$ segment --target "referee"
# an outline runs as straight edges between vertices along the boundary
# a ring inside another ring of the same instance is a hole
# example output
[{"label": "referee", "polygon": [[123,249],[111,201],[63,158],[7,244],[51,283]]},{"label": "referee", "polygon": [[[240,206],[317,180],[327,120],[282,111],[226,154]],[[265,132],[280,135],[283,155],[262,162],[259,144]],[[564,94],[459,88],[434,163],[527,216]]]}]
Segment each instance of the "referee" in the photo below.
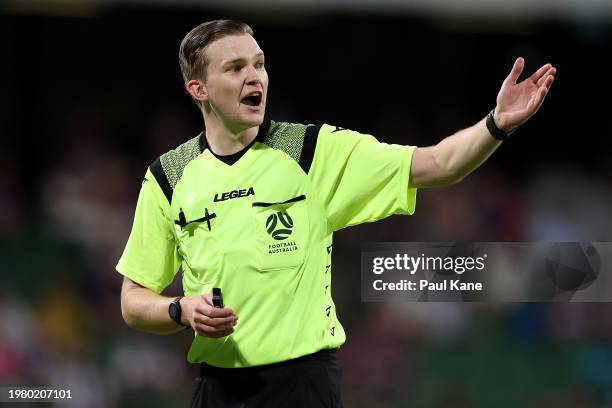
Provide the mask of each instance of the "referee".
[{"label": "referee", "polygon": [[[191,327],[194,335],[187,361],[201,364],[194,386],[192,407],[341,407],[340,372],[335,352],[345,342],[345,332],[337,317],[331,294],[332,232],[357,224],[379,220],[393,214],[414,214],[417,188],[455,184],[485,161],[508,136],[538,110],[553,82],[556,69],[548,63],[518,84],[525,62],[519,57],[498,92],[496,108],[478,123],[426,148],[379,143],[374,137],[327,124],[307,125],[272,121],[265,116],[268,81],[265,58],[248,25],[237,21],[217,20],[201,24],[188,33],[180,45],[179,60],[186,89],[203,114],[205,131],[156,159],[147,169],[138,199],[132,231],[116,270],[124,276],[121,294],[122,317],[131,328],[156,333],[172,333]],[[160,295],[181,267],[184,297],[170,298]],[[224,305],[213,304],[212,288],[220,288]]]}]

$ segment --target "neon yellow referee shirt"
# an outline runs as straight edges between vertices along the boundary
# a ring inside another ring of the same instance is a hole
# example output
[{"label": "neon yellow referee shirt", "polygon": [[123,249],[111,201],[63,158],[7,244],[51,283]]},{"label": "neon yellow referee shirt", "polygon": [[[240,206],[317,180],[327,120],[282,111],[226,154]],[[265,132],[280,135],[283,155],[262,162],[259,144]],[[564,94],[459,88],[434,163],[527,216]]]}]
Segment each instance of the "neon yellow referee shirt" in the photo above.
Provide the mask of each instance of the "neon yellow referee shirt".
[{"label": "neon yellow referee shirt", "polygon": [[380,143],[374,137],[330,125],[316,126],[266,121],[260,127],[256,139],[231,166],[217,157],[207,148],[205,135],[200,135],[158,158],[148,169],[140,191],[132,231],[117,268],[121,274],[159,294],[168,286],[182,265],[182,284],[186,296],[210,293],[215,286],[222,289],[225,305],[233,309],[240,318],[233,334],[219,340],[195,335],[187,357],[190,362],[205,362],[216,367],[247,367],[283,361],[342,345],[347,337],[337,317],[331,294],[331,252],[333,232],[349,226],[381,219],[393,214],[412,214],[415,208],[416,190],[407,188],[414,147]]}]

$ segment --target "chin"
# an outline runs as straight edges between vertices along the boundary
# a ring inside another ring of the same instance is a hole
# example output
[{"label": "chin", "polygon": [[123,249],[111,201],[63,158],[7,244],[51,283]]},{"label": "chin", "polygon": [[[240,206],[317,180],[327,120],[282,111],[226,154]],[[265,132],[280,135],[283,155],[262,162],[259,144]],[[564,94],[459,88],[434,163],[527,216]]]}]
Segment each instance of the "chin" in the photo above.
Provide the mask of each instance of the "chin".
[{"label": "chin", "polygon": [[250,127],[258,126],[262,124],[263,123],[265,111],[261,110],[263,111],[260,113],[253,113],[244,116],[244,120],[243,123],[244,123]]}]

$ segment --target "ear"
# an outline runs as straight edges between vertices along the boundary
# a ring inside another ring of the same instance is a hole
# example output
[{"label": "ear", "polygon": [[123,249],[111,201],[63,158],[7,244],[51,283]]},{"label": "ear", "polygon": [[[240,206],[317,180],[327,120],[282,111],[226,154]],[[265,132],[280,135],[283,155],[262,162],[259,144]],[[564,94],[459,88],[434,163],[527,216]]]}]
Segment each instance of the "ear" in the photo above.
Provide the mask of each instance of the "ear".
[{"label": "ear", "polygon": [[187,92],[191,95],[193,99],[199,102],[203,102],[208,100],[208,94],[205,86],[203,82],[196,80],[191,80],[187,82],[186,87]]}]

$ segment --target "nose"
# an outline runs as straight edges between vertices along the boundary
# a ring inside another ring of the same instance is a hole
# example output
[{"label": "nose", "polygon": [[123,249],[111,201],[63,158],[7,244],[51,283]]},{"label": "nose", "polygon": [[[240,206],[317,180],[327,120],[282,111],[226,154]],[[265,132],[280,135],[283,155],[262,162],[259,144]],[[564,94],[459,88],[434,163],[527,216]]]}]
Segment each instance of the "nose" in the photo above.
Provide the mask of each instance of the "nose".
[{"label": "nose", "polygon": [[260,73],[256,68],[251,65],[250,65],[247,70],[246,83],[250,85],[257,84],[262,82]]}]

